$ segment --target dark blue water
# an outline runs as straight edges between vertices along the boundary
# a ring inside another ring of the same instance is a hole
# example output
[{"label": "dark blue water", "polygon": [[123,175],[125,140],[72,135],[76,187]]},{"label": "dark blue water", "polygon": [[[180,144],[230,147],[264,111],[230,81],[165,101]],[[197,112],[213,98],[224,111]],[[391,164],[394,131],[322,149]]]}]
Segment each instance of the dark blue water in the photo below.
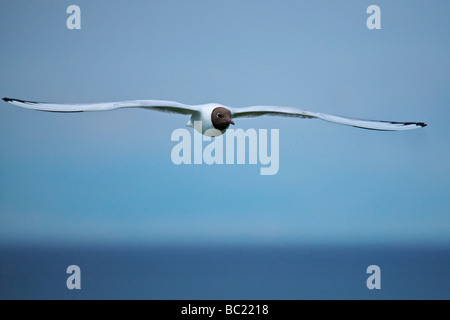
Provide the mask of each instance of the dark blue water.
[{"label": "dark blue water", "polygon": [[[423,247],[419,248],[403,247],[392,248],[384,247],[241,247],[150,247],[142,246],[120,247],[49,247],[37,246],[0,246],[0,299],[233,299],[237,300],[244,299],[450,299],[450,247]],[[81,269],[81,290],[68,290],[66,286],[68,265],[78,265]],[[369,276],[366,272],[367,267],[374,264],[381,268],[381,290],[369,290],[365,284]]]}]

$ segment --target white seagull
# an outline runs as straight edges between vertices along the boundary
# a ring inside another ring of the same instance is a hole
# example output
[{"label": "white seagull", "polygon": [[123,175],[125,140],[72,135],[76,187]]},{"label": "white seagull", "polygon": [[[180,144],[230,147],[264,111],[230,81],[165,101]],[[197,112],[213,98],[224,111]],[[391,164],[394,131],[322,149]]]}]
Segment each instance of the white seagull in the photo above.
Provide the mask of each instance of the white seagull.
[{"label": "white seagull", "polygon": [[[156,100],[137,100],[116,102],[81,104],[67,104],[45,103],[13,99],[4,97],[4,101],[20,107],[42,111],[71,113],[72,112],[105,111],[123,108],[141,108],[158,111],[186,115],[190,116],[190,120],[187,125],[208,136],[219,136],[226,132],[230,125],[235,125],[233,119],[255,117],[267,115],[274,116],[294,117],[304,119],[311,119],[315,118],[334,123],[367,129],[383,131],[395,131],[416,129],[427,126],[424,122],[401,122],[385,121],[363,120],[337,116],[321,113],[312,112],[290,107],[272,106],[254,106],[242,108],[234,108],[215,103],[204,104],[200,105],[188,105],[172,101]],[[194,126],[196,121],[201,121],[202,126]]]}]

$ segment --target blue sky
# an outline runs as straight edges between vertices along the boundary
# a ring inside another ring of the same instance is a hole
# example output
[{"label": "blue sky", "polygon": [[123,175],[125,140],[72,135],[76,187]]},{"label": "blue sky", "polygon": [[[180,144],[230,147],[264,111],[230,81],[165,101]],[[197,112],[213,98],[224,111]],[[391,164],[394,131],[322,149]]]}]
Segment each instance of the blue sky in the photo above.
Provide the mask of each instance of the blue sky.
[{"label": "blue sky", "polygon": [[[216,102],[235,107],[255,105],[281,105],[358,118],[427,122],[428,128],[407,132],[377,132],[335,125],[320,121],[275,118],[241,119],[235,122],[239,128],[280,129],[280,170],[276,176],[259,176],[259,165],[173,165],[170,156],[175,143],[170,140],[173,130],[185,127],[187,117],[132,109],[98,113],[66,114],[44,113],[21,109],[2,102],[0,112],[0,242],[116,243],[285,244],[326,243],[429,243],[450,244],[450,235],[449,104],[450,62],[448,57],[450,33],[449,4],[444,1],[137,1],[130,2],[92,1],[1,1],[0,24],[0,95],[30,100],[74,103],[148,99],[171,100],[189,104]],[[381,6],[382,30],[368,30],[366,8],[372,4]],[[72,3],[81,7],[81,30],[68,30],[66,9]]]}]

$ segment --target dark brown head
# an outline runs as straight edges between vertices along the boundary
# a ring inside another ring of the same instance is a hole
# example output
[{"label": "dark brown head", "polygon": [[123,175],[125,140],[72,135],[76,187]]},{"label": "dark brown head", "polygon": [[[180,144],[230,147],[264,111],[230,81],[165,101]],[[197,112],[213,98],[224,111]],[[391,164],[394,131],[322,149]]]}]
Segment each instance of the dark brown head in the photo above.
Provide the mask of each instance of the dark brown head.
[{"label": "dark brown head", "polygon": [[218,130],[227,130],[230,124],[234,125],[235,123],[232,121],[231,116],[231,111],[223,107],[216,107],[212,112],[211,118],[214,128]]}]

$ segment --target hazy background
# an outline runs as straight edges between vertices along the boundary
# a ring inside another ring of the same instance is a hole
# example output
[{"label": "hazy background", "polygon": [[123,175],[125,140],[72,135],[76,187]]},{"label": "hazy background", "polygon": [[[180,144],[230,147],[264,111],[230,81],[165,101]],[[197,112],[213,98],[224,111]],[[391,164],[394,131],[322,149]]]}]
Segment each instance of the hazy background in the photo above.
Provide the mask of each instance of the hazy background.
[{"label": "hazy background", "polygon": [[[137,265],[162,283],[148,287],[136,280],[143,287],[132,294],[120,290],[120,298],[306,298],[367,297],[365,267],[377,263],[386,274],[392,272],[392,282],[381,290],[381,298],[430,297],[449,298],[450,236],[450,184],[449,119],[450,42],[449,2],[443,1],[78,1],[0,1],[0,96],[39,101],[75,103],[147,99],[171,100],[189,104],[216,102],[235,107],[255,105],[283,105],[350,117],[400,121],[423,121],[430,125],[424,129],[406,132],[378,132],[330,124],[322,121],[279,118],[237,119],[237,128],[280,129],[280,170],[276,176],[259,176],[259,165],[174,165],[171,160],[171,132],[184,126],[189,118],[136,109],[97,113],[61,114],[34,112],[0,102],[0,286],[1,298],[72,298],[74,293],[65,289],[65,268],[72,263],[107,277],[106,266],[117,260],[122,263],[122,277],[131,277]],[[353,288],[336,269],[356,276],[360,291],[352,295],[336,283],[331,291],[317,289],[335,280]],[[381,30],[366,29],[367,7],[373,3],[381,6]],[[66,8],[73,3],[81,7],[81,30],[68,30]],[[95,298],[111,297],[113,282],[104,281],[97,285],[105,291],[81,290],[80,297]],[[181,267],[190,250],[199,250],[191,268],[199,272],[197,280],[189,280],[189,272]],[[243,278],[250,282],[238,292],[225,285]],[[33,281],[47,279],[61,286],[56,292]],[[104,252],[105,247],[111,260],[102,261],[98,254],[79,254],[79,250]],[[228,277],[210,266],[218,256]],[[48,247],[56,248],[44,267],[41,263]],[[176,274],[181,280],[171,287],[163,282]],[[138,258],[118,257],[136,247]],[[179,289],[204,280],[205,286],[190,290]],[[276,288],[260,286],[261,279],[272,279]],[[276,271],[264,263],[284,260]],[[315,280],[302,288],[299,274],[310,282],[313,271]],[[311,248],[322,248],[310,259],[304,255]],[[205,284],[221,279],[223,286],[216,283],[215,292]],[[412,274],[404,275],[408,265],[417,267]],[[383,296],[396,280],[397,290]],[[338,247],[348,253],[339,256],[333,248]],[[303,272],[295,267],[299,260],[304,266]],[[38,270],[54,270],[45,277]],[[422,287],[410,279],[422,279]],[[175,263],[179,269],[166,268]]]}]

